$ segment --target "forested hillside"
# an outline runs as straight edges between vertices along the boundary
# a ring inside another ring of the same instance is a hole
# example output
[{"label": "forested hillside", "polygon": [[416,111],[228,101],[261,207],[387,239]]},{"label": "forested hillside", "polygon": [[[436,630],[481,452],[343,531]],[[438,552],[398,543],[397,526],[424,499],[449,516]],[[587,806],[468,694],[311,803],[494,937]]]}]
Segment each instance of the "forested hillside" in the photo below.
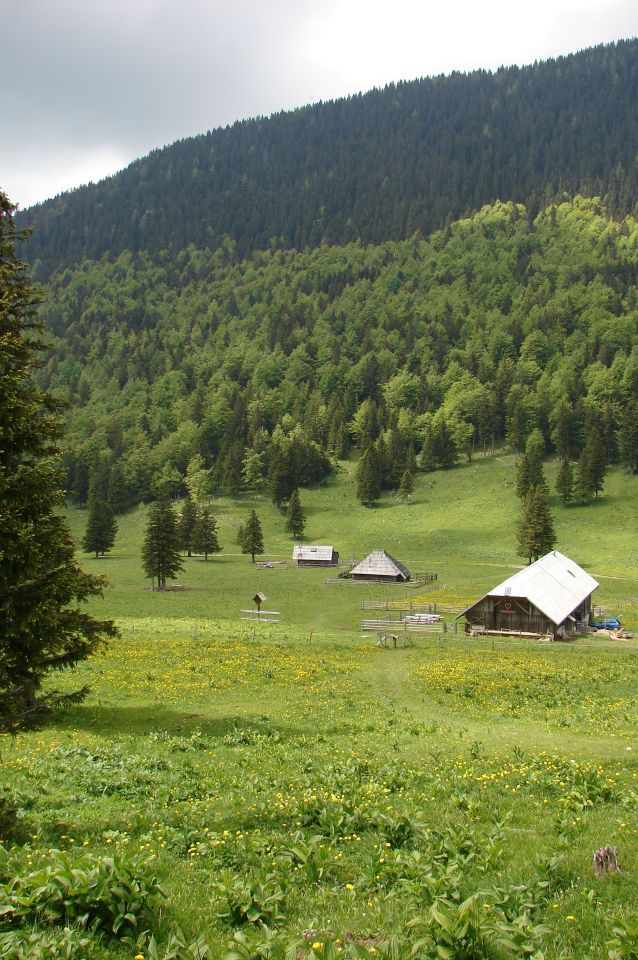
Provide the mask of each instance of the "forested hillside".
[{"label": "forested hillside", "polygon": [[31,222],[36,228],[25,255],[35,262],[35,276],[44,279],[61,266],[124,252],[146,252],[155,261],[162,251],[177,252],[188,246],[215,248],[230,236],[240,257],[271,247],[302,249],[361,240],[365,245],[405,239],[419,231],[424,235],[499,199],[525,203],[532,216],[550,201],[565,195],[601,196],[613,217],[633,212],[638,196],[638,41],[633,39],[522,68],[514,67],[405,82],[349,98],[240,123],[156,151],[110,179],[62,195],[18,216],[19,227]]},{"label": "forested hillside", "polygon": [[612,221],[600,201],[578,198],[541,211],[532,221],[525,206],[499,202],[430,236],[375,245],[322,246],[308,252],[265,249],[243,260],[230,239],[215,250],[188,247],[178,254],[127,253],[63,270],[52,280],[44,318],[55,340],[41,382],[71,401],[65,444],[70,486],[78,501],[85,501],[91,483],[118,508],[152,497],[162,483],[183,492],[185,479],[199,479],[225,491],[266,488],[278,503],[297,485],[321,479],[352,445],[375,454],[385,487],[397,485],[406,466],[445,467],[505,440],[521,451],[532,429],[539,427],[548,451],[574,458],[593,428],[605,437],[609,461],[623,458],[635,470],[631,429],[638,419],[638,224],[633,217]]}]

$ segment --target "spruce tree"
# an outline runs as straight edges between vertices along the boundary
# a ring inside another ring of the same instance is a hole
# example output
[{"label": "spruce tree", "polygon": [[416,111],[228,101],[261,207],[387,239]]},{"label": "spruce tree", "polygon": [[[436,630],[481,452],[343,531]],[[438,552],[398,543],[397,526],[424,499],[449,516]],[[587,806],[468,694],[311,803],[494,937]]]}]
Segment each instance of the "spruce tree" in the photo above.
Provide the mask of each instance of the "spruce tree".
[{"label": "spruce tree", "polygon": [[255,490],[259,490],[265,485],[265,476],[264,453],[252,449],[247,451],[244,457],[242,469],[242,482],[245,487]]},{"label": "spruce tree", "polygon": [[414,481],[412,471],[406,468],[402,476],[398,492],[398,499],[406,500],[409,504],[411,494],[413,493],[414,487]]},{"label": "spruce tree", "polygon": [[431,425],[429,423],[425,430],[422,447],[419,455],[418,462],[419,468],[425,472],[433,472],[436,468],[436,460],[434,439]]},{"label": "spruce tree", "polygon": [[604,486],[604,479],[607,469],[607,461],[605,447],[599,428],[594,427],[589,430],[586,442],[577,465],[575,486],[577,499],[582,502],[586,503],[594,497],[597,499]]},{"label": "spruce tree", "polygon": [[294,539],[302,538],[306,522],[306,518],[303,510],[301,504],[298,490],[295,490],[291,496],[288,505],[287,512],[287,516],[285,528],[287,532],[291,533]]},{"label": "spruce tree", "polygon": [[107,460],[103,458],[97,458],[91,467],[89,474],[88,501],[95,500],[107,501],[108,497],[108,489],[110,470],[110,466]]},{"label": "spruce tree", "polygon": [[618,437],[620,452],[622,460],[631,474],[638,473],[638,400],[632,398],[626,406]]},{"label": "spruce tree", "polygon": [[240,441],[236,441],[231,443],[221,463],[220,470],[220,481],[223,488],[230,494],[234,496],[238,494],[241,488],[242,482],[242,472],[244,453],[244,449]]},{"label": "spruce tree", "polygon": [[357,465],[356,475],[357,479],[357,496],[361,503],[368,506],[380,498],[381,490],[381,479],[379,457],[375,445],[371,443],[362,454]]},{"label": "spruce tree", "polygon": [[531,488],[540,485],[546,486],[542,460],[544,452],[544,442],[541,432],[536,429],[530,435],[526,443],[525,452],[518,465],[516,480],[516,494],[523,501]]},{"label": "spruce tree", "polygon": [[129,494],[120,462],[116,462],[111,468],[109,476],[107,499],[115,514],[122,513],[126,508],[129,501]]},{"label": "spruce tree", "polygon": [[167,579],[175,579],[177,573],[184,568],[180,554],[180,537],[177,517],[172,504],[165,496],[152,504],[149,510],[147,527],[142,552],[142,558],[144,570],[151,581],[151,590],[157,585],[157,590],[164,590]]},{"label": "spruce tree", "polygon": [[185,498],[179,520],[179,534],[181,547],[186,553],[189,558],[193,548],[193,535],[198,519],[198,509],[196,504],[189,493]]},{"label": "spruce tree", "polygon": [[218,541],[217,526],[215,518],[211,515],[209,509],[205,507],[201,512],[194,527],[192,539],[192,548],[195,553],[199,554],[203,553],[206,561],[209,553],[216,553],[222,551]]},{"label": "spruce tree", "polygon": [[574,485],[573,470],[571,464],[566,457],[561,462],[557,476],[555,488],[565,506],[573,500],[574,494]]},{"label": "spruce tree", "polygon": [[239,526],[237,541],[241,548],[243,554],[250,554],[252,563],[255,563],[255,555],[264,553],[263,535],[260,521],[255,511],[252,510],[246,523]]},{"label": "spruce tree", "polygon": [[89,499],[87,525],[84,537],[82,541],[82,549],[88,553],[95,553],[96,559],[100,555],[104,556],[107,551],[113,546],[117,530],[117,525],[112,508],[109,503],[103,500],[93,498]]},{"label": "spruce tree", "polygon": [[105,580],[83,573],[75,561],[73,539],[63,518],[63,474],[57,444],[59,420],[53,398],[33,386],[32,374],[42,348],[36,311],[39,303],[26,267],[16,256],[16,234],[13,219],[14,207],[0,191],[0,645],[0,731],[13,731],[37,724],[54,709],[83,699],[89,688],[63,694],[53,689],[43,690],[43,681],[52,673],[65,670],[86,659],[117,632],[113,622],[97,620],[78,606],[91,597],[101,595]]},{"label": "spruce tree", "polygon": [[289,450],[285,449],[285,443],[276,443],[271,445],[268,479],[272,502],[278,509],[287,501],[295,488],[295,484],[292,478]]},{"label": "spruce tree", "polygon": [[445,469],[453,466],[456,462],[458,454],[452,433],[444,417],[442,416],[438,419],[438,423],[433,427],[432,441],[433,439],[433,455],[435,460],[441,467]]},{"label": "spruce tree", "polygon": [[552,550],[556,540],[552,516],[547,491],[543,484],[530,489],[525,497],[517,531],[519,555],[527,558],[530,563]]}]

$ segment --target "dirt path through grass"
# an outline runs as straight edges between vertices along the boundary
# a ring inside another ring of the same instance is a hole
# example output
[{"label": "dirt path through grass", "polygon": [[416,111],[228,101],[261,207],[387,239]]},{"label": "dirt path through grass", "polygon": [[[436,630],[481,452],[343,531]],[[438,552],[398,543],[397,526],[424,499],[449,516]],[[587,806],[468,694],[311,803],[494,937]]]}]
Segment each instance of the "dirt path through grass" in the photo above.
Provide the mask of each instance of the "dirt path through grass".
[{"label": "dirt path through grass", "polygon": [[395,648],[391,647],[379,648],[371,662],[370,674],[376,696],[385,704],[390,712],[407,712],[420,721],[431,716],[413,679],[414,670],[423,662],[423,652],[417,649]]}]

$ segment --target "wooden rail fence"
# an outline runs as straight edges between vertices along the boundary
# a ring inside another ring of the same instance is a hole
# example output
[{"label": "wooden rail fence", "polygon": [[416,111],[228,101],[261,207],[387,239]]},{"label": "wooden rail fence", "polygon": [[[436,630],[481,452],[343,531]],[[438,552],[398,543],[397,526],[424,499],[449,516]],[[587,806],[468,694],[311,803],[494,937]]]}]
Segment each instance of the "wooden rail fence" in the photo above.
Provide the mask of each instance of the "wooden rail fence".
[{"label": "wooden rail fence", "polygon": [[408,601],[403,603],[393,600],[370,599],[361,601],[361,609],[368,609],[392,611],[398,611],[402,620],[404,609],[408,614],[417,613],[424,613],[433,614],[437,613],[437,607],[436,603],[429,603]]},{"label": "wooden rail fence", "polygon": [[410,633],[415,633],[439,635],[449,632],[457,633],[457,622],[449,625],[443,620],[436,622],[426,622],[414,620],[362,619],[360,629],[364,632],[371,632],[384,633],[388,635],[400,635]]}]

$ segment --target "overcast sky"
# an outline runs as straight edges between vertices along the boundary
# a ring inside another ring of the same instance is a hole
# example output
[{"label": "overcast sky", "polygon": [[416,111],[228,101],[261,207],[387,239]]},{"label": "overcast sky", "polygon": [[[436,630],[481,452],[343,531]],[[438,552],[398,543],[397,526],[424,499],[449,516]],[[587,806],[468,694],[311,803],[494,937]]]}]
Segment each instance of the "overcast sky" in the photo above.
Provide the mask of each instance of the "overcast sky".
[{"label": "overcast sky", "polygon": [[363,91],[397,80],[513,64],[525,64],[638,34],[638,3],[634,0],[469,0],[0,0],[3,46],[0,91],[0,187],[23,208],[65,190],[113,173],[153,148],[245,118]]}]

